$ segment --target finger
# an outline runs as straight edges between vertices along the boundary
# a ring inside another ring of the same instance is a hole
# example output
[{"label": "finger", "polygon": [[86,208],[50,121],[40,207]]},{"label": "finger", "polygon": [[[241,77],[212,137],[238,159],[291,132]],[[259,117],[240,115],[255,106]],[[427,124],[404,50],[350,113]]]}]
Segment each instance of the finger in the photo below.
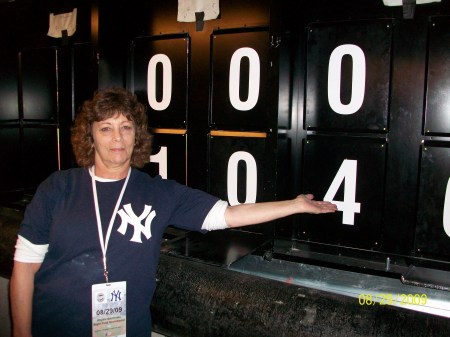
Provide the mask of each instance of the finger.
[{"label": "finger", "polygon": [[334,204],[329,202],[319,201],[315,201],[316,204],[323,206],[337,206]]}]

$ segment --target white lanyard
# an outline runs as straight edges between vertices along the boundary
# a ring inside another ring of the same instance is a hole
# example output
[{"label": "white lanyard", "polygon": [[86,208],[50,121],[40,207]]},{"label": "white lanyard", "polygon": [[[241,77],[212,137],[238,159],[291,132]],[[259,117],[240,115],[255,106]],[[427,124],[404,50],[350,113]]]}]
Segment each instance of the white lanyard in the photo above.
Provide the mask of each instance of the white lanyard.
[{"label": "white lanyard", "polygon": [[127,176],[117,201],[107,230],[106,239],[104,240],[99,208],[97,192],[95,180],[94,165],[91,170],[91,174],[92,186],[94,201],[97,223],[99,238],[100,243],[103,255],[104,276],[105,276],[106,283],[109,283],[108,278],[108,274],[106,260],[106,254],[110,236],[115,218],[116,218],[117,213],[130,176],[131,170],[131,166],[128,172]]}]

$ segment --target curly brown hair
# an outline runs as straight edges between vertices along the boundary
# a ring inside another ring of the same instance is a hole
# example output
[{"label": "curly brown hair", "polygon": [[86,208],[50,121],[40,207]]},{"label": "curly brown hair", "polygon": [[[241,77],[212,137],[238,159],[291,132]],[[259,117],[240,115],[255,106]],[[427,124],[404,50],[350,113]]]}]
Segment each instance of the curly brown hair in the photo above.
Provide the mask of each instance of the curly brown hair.
[{"label": "curly brown hair", "polygon": [[88,100],[83,103],[75,119],[74,125],[72,129],[71,141],[75,157],[78,165],[84,167],[88,167],[93,165],[95,156],[94,143],[92,133],[92,124],[109,118],[121,113],[129,120],[134,122],[136,131],[135,136],[135,144],[130,163],[134,167],[143,167],[145,163],[149,162],[152,142],[152,137],[148,130],[147,117],[144,105],[140,103],[135,95],[129,91],[123,88],[109,88],[96,92],[91,100]]}]

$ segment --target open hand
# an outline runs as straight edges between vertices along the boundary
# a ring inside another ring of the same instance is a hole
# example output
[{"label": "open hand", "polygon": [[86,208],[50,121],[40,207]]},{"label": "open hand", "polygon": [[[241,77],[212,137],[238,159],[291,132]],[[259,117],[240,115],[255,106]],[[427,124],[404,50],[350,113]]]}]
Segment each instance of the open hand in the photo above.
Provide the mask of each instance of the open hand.
[{"label": "open hand", "polygon": [[322,213],[332,213],[337,211],[337,206],[331,202],[325,201],[319,201],[313,200],[314,196],[311,194],[304,194],[297,196],[295,200],[298,202],[301,209],[301,213],[321,214]]}]

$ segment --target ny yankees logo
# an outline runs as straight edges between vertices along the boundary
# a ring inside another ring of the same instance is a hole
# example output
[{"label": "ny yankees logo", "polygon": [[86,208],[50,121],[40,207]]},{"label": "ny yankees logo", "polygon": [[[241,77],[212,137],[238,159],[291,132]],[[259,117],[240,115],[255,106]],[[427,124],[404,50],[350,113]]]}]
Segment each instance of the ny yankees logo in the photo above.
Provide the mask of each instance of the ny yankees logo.
[{"label": "ny yankees logo", "polygon": [[[130,241],[142,243],[141,238],[141,232],[149,240],[151,236],[151,223],[156,214],[155,210],[151,211],[152,206],[145,205],[144,211],[142,213],[139,217],[134,213],[132,209],[131,204],[126,204],[118,213],[122,220],[120,227],[118,228],[118,232],[125,236],[125,234],[129,223],[134,226],[134,232],[132,237]],[[141,221],[146,217],[144,226],[141,223]]]},{"label": "ny yankees logo", "polygon": [[121,297],[122,293],[119,289],[113,291],[109,294],[111,294],[111,298],[110,300],[111,302],[115,301],[118,302],[116,301],[121,301],[122,299]]}]

